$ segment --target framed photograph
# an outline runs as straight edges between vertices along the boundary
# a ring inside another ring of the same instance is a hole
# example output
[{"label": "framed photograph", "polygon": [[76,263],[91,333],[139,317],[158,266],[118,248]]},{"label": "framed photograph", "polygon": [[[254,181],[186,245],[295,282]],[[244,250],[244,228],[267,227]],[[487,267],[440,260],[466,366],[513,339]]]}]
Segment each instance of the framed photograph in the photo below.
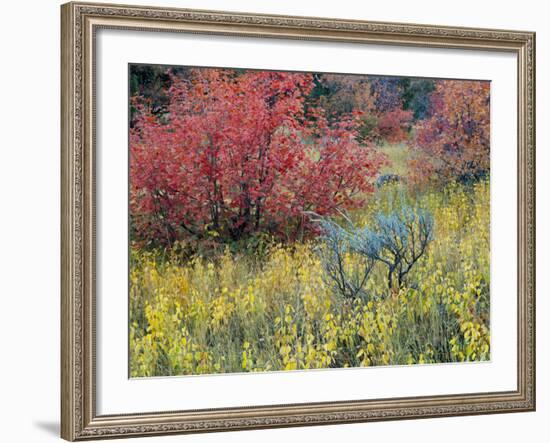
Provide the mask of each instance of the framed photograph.
[{"label": "framed photograph", "polygon": [[62,438],[73,440],[528,411],[535,410],[535,34],[530,32],[81,3],[62,5],[62,306]]}]

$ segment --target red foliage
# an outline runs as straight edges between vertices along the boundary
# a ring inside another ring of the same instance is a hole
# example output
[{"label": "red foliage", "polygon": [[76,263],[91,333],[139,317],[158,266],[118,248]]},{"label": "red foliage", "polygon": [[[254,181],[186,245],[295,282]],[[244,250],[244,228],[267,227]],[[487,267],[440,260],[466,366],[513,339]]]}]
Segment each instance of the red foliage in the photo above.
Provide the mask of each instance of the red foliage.
[{"label": "red foliage", "polygon": [[313,86],[312,77],[306,74],[259,72],[238,73],[232,70],[204,69],[193,71],[189,79],[175,77],[168,93],[171,99],[167,114],[161,117],[153,116],[144,104],[134,100],[138,113],[130,138],[131,212],[136,238],[144,242],[168,245],[186,233],[201,239],[208,232],[226,239],[237,240],[259,230],[291,238],[306,229],[304,212],[311,211],[321,214],[330,214],[341,208],[350,208],[359,205],[363,196],[372,190],[372,181],[383,159],[372,149],[356,142],[358,116],[349,116],[334,124],[329,124],[321,108],[304,111],[304,101]]},{"label": "red foliage", "polygon": [[418,124],[416,137],[417,157],[411,162],[412,169],[420,179],[435,176],[441,180],[460,179],[473,179],[481,177],[490,170],[490,86],[489,82],[475,81],[438,80],[431,98],[431,117]]},{"label": "red foliage", "polygon": [[378,120],[378,126],[377,130],[379,138],[392,143],[396,143],[404,141],[408,138],[409,132],[409,126],[412,120],[413,114],[413,110],[404,110],[400,107],[397,107],[385,113],[380,113]]},{"label": "red foliage", "polygon": [[364,76],[333,74],[323,74],[322,83],[330,92],[327,97],[322,97],[325,108],[330,114],[339,114],[351,109],[360,111],[363,115],[363,127],[360,131],[362,139],[378,143],[382,142],[399,143],[408,139],[410,126],[413,118],[413,110],[403,110],[402,91],[398,89],[388,93],[387,79],[374,78],[370,79]]}]

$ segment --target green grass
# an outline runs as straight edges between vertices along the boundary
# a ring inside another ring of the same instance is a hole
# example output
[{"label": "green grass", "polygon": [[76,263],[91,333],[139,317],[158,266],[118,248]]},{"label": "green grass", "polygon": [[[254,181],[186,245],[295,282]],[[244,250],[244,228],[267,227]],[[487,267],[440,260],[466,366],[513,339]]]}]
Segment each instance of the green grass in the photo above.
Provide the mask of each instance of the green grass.
[{"label": "green grass", "polygon": [[384,166],[381,171],[381,174],[395,174],[404,177],[408,175],[408,167],[407,163],[410,156],[410,148],[404,143],[397,144],[385,144],[379,147],[380,152],[381,152],[387,156],[389,164]]}]

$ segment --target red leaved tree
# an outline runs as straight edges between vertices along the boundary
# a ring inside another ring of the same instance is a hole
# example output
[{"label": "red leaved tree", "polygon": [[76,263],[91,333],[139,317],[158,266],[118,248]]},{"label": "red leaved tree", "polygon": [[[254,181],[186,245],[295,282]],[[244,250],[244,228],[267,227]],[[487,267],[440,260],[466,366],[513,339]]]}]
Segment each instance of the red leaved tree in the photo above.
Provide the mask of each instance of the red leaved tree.
[{"label": "red leaved tree", "polygon": [[377,132],[378,139],[393,143],[398,143],[407,140],[409,136],[409,127],[411,123],[413,112],[412,110],[405,110],[400,107],[396,107],[396,108],[386,112],[379,112]]},{"label": "red leaved tree", "polygon": [[329,124],[322,109],[312,107],[306,112],[303,104],[313,85],[311,75],[304,74],[223,70],[219,69],[196,69],[186,79],[174,76],[168,95],[171,99],[167,114],[160,116],[153,116],[144,104],[134,99],[137,115],[130,136],[131,219],[136,239],[143,243],[169,245],[186,234],[199,239],[210,233],[225,239],[238,240],[258,231],[268,232],[286,238],[292,238],[308,227],[303,214],[309,210],[323,215],[359,205],[366,193],[372,191],[372,179],[376,175],[383,160],[373,149],[357,143],[358,116],[349,116],[336,123]]},{"label": "red leaved tree", "polygon": [[468,180],[480,178],[487,174],[490,168],[490,83],[481,81],[438,80],[434,91],[431,96],[430,117],[417,125],[416,142],[417,154],[411,163],[412,169],[420,179],[434,176],[445,181],[452,179]]}]

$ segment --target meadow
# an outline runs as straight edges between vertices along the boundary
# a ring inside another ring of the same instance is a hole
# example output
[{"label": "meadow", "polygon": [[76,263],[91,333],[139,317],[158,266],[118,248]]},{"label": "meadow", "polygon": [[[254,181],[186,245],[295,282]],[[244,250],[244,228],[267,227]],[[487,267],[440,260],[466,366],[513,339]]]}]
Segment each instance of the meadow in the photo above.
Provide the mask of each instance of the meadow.
[{"label": "meadow", "polygon": [[[343,226],[349,222],[358,229],[373,226],[379,214],[391,214],[405,207],[423,208],[433,220],[431,240],[399,285],[389,284],[387,266],[376,260],[361,290],[362,297],[343,297],[327,277],[322,250],[327,247],[319,235],[290,242],[268,235],[235,248],[226,244],[207,254],[187,252],[176,243],[170,248],[132,247],[130,253],[130,374],[135,377],[241,372],[482,361],[490,359],[490,247],[490,195],[488,178],[474,180],[452,180],[415,187],[400,179],[381,180],[363,206],[331,217]],[[406,143],[386,144],[378,149],[388,158],[378,177],[406,177],[409,173],[410,151]],[[363,265],[362,257],[345,250],[342,255],[342,271],[351,273]]]}]

